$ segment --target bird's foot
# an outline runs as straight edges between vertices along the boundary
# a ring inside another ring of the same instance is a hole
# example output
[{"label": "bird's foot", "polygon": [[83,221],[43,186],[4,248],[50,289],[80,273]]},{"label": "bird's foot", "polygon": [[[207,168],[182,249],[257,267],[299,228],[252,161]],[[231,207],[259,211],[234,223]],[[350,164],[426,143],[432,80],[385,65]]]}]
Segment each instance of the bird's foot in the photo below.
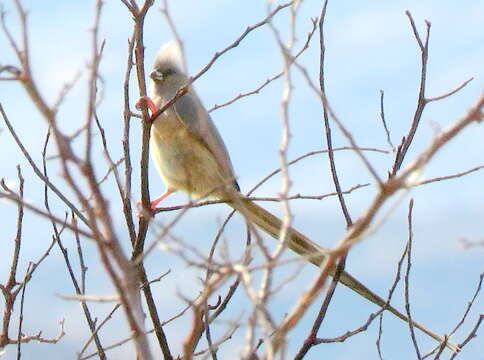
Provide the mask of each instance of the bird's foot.
[{"label": "bird's foot", "polygon": [[152,114],[152,115],[158,111],[158,107],[157,107],[149,96],[142,96],[136,103],[135,105],[136,109],[141,110],[143,106],[148,106]]},{"label": "bird's foot", "polygon": [[137,202],[137,210],[136,214],[138,218],[143,217],[141,216],[146,216],[150,218],[153,218],[155,214],[154,210],[156,210],[151,206],[151,204],[149,208],[144,208],[141,201],[139,202]]},{"label": "bird's foot", "polygon": [[142,216],[143,215],[148,211],[150,212],[152,218],[154,216],[156,212],[159,208],[157,208],[158,203],[160,202],[176,191],[176,190],[168,188],[165,191],[161,196],[155,199],[150,202],[150,207],[149,209],[145,209],[142,207],[142,203],[140,202],[137,203],[138,207],[138,214],[137,212],[138,217]]}]

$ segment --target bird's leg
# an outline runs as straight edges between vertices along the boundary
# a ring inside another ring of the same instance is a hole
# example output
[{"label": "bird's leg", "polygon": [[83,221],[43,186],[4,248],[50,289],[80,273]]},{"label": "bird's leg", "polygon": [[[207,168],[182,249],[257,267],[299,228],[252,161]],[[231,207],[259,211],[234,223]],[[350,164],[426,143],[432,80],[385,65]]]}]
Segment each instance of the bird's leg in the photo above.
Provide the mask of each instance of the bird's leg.
[{"label": "bird's leg", "polygon": [[[177,190],[171,188],[167,188],[163,194],[159,197],[151,201],[150,204],[151,216],[153,216],[154,211],[159,210],[156,206],[157,204],[166,198],[173,193],[177,191]],[[141,208],[138,211],[138,217],[142,216],[143,212],[142,208],[141,210],[142,203],[138,201],[137,205]]]},{"label": "bird's leg", "polygon": [[152,212],[153,211],[157,210],[157,204],[166,198],[173,193],[177,191],[176,190],[171,188],[167,188],[163,194],[159,197],[155,199],[150,202],[151,208]]},{"label": "bird's leg", "polygon": [[152,115],[158,111],[158,108],[154,103],[150,97],[146,96],[142,96],[136,103],[135,105],[136,109],[140,110],[142,106],[146,104],[151,111]]}]

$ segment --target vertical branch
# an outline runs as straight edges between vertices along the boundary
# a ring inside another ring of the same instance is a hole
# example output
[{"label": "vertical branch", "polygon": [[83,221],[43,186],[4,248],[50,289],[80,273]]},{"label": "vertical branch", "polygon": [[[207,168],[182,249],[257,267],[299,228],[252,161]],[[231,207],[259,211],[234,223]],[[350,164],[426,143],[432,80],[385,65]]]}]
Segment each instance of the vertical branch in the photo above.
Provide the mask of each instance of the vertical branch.
[{"label": "vertical branch", "polygon": [[[340,184],[334,157],[334,151],[332,143],[332,136],[331,127],[329,121],[328,107],[326,103],[323,103],[323,116],[326,135],[326,139],[328,151],[328,155],[333,181],[338,197],[342,213],[345,219],[347,228],[351,227],[352,223],[351,217],[347,208]],[[326,314],[340,278],[342,272],[344,271],[346,259],[346,254],[340,260],[331,284],[313,326],[311,333],[315,336],[321,326]],[[319,81],[321,94],[326,98],[325,77],[325,58],[326,50],[324,32],[324,24],[327,10],[328,0],[325,0],[321,13],[319,23],[320,45],[320,66]]]},{"label": "vertical branch", "polygon": [[405,307],[406,311],[409,321],[408,323],[411,335],[412,340],[416,353],[418,359],[421,360],[422,358],[417,342],[414,329],[413,322],[411,315],[410,307],[409,292],[409,283],[411,264],[412,251],[413,233],[412,215],[413,211],[413,206],[414,202],[412,198],[409,203],[408,218],[408,229],[409,233],[408,242],[408,246],[407,267],[405,277]]},{"label": "vertical branch", "polygon": [[[138,355],[144,359],[151,359],[151,355],[146,337],[144,333],[144,318],[138,286],[139,280],[136,275],[135,268],[124,255],[114,234],[111,218],[108,211],[107,204],[99,189],[95,180],[94,170],[90,158],[90,153],[91,141],[86,139],[86,160],[81,169],[86,178],[92,190],[97,207],[100,211],[98,215],[105,230],[108,239],[111,244],[112,254],[118,263],[124,273],[124,284],[119,283],[120,297],[125,306],[125,310],[132,311],[131,326],[133,330],[133,334],[137,347]],[[88,114],[87,133],[90,139],[90,132],[92,120],[95,110],[97,79],[97,71],[100,56],[97,49],[97,39],[102,1],[99,0],[96,5],[95,25],[93,29],[93,55],[88,104]],[[102,255],[103,259],[107,265],[110,259]],[[110,266],[110,271],[114,280],[116,276]]]},{"label": "vertical branch", "polygon": [[[139,223],[138,234],[134,245],[133,258],[137,257],[143,251],[146,234],[148,228],[150,211],[149,204],[150,200],[149,189],[148,169],[149,163],[149,143],[151,127],[151,123],[149,114],[147,108],[143,107],[142,112],[143,116],[142,129],[142,143],[140,169],[141,187],[141,202],[144,210],[139,218]],[[146,0],[142,8],[140,10],[134,1],[129,5],[125,2],[126,5],[133,15],[134,23],[133,41],[130,50],[134,45],[134,50],[136,67],[137,79],[140,96],[146,96],[147,92],[146,87],[144,57],[144,40],[143,35],[145,18],[148,11],[153,4],[154,0]],[[130,64],[131,57],[128,60],[128,68]]]},{"label": "vertical branch", "polygon": [[91,45],[92,57],[90,67],[90,72],[88,80],[88,87],[87,110],[85,126],[85,161],[88,165],[91,163],[92,141],[92,124],[95,112],[96,105],[98,72],[101,58],[101,53],[98,44],[98,37],[103,1],[101,0],[97,0],[93,26],[91,30],[92,34],[92,41]]},{"label": "vertical branch", "polygon": [[[86,273],[88,268],[85,264],[84,258],[81,245],[80,238],[78,232],[75,232],[75,236],[79,260],[79,264],[81,276],[81,283],[80,287],[82,295],[83,294],[85,294],[86,286]],[[71,215],[71,220],[74,226],[77,227],[77,219],[72,213]]]},{"label": "vertical branch", "polygon": [[[146,96],[147,92],[145,78],[144,51],[145,50],[143,33],[144,31],[144,22],[147,12],[153,4],[155,0],[146,0],[143,6],[140,10],[136,9],[136,11],[132,12],[135,22],[135,49],[136,71],[140,96]],[[142,111],[143,112],[142,133],[142,147],[140,169],[141,167],[141,200],[143,209],[148,210],[150,202],[148,177],[149,143],[151,127],[151,123],[147,108],[145,106]],[[140,217],[137,241],[136,246],[142,248],[146,233],[149,221],[146,215]]]},{"label": "vertical branch", "polygon": [[[306,339],[298,352],[296,359],[301,359],[305,356],[312,346],[316,345],[317,334],[323,322],[339,281],[342,272],[344,271],[346,259],[346,254],[340,260],[330,286],[318,314]],[[328,155],[333,182],[336,190],[340,206],[348,229],[352,224],[352,220],[346,205],[340,184],[334,157],[334,151],[332,143],[332,135],[327,104],[323,101],[323,119],[325,128],[327,148],[328,148]],[[325,22],[328,0],[325,0],[321,12],[319,23],[320,47],[320,65],[319,82],[321,94],[326,98],[325,79],[325,56],[326,52],[324,32],[324,22]]]},{"label": "vertical branch", "polygon": [[[287,45],[284,45],[280,39],[277,32],[270,22],[270,25],[276,35],[283,58],[283,69],[284,83],[283,96],[281,101],[282,115],[282,138],[279,152],[282,180],[281,189],[278,195],[281,200],[281,204],[283,211],[283,216],[279,236],[280,243],[273,257],[276,261],[286,247],[286,240],[288,229],[290,228],[293,218],[289,204],[289,193],[292,183],[289,173],[287,154],[290,138],[290,128],[289,107],[293,90],[293,86],[291,74],[292,55],[291,52],[294,46],[296,33],[296,15],[301,1],[295,1],[291,7],[291,13]],[[282,348],[281,354],[284,354],[286,340],[281,336],[280,341],[276,344],[270,341],[267,345],[268,349],[268,355],[277,352],[279,348]],[[272,267],[269,266],[267,270],[267,278],[270,279],[272,275]],[[266,287],[265,291],[266,293],[270,290]]]},{"label": "vertical branch", "polygon": [[279,152],[282,180],[281,189],[279,193],[283,210],[283,215],[282,224],[280,232],[280,240],[283,244],[286,238],[288,229],[292,221],[292,216],[289,205],[288,196],[292,184],[289,173],[287,154],[291,135],[290,132],[290,124],[289,107],[292,95],[293,88],[290,65],[291,65],[291,53],[295,40],[295,29],[296,13],[300,2],[296,1],[291,7],[291,15],[289,36],[287,45],[283,44],[274,28],[281,52],[283,57],[284,67],[284,85],[283,94],[281,102],[282,116],[282,137]]},{"label": "vertical branch", "polygon": [[123,194],[122,192],[123,210],[131,242],[134,245],[136,241],[136,235],[132,212],[131,200],[132,198],[132,170],[130,148],[130,124],[131,116],[129,90],[129,82],[133,65],[133,52],[135,40],[135,31],[133,31],[131,38],[128,42],[128,56],[124,81],[123,90],[124,103],[123,120],[124,118],[123,127],[123,141],[122,139],[125,168],[125,189]]},{"label": "vertical branch", "polygon": [[382,121],[386,136],[386,138],[387,142],[392,150],[395,151],[395,147],[391,139],[390,132],[388,128],[385,116],[384,105],[384,91],[380,89],[380,117]]},{"label": "vertical branch", "polygon": [[[329,114],[327,104],[323,104],[323,113],[326,136],[326,140],[328,149],[328,153],[333,181],[337,192],[340,205],[342,211],[348,227],[352,226],[352,221],[343,196],[335,164],[333,147],[332,142],[332,136],[331,127],[329,123]],[[329,0],[325,0],[322,10],[319,22],[320,46],[320,66],[319,81],[321,93],[326,97],[325,80],[325,73],[324,69],[325,61],[325,52],[324,23],[328,1]]]},{"label": "vertical branch", "polygon": [[[14,241],[14,247],[8,280],[5,285],[0,285],[0,289],[3,295],[5,303],[3,312],[2,327],[0,334],[0,350],[10,342],[9,332],[11,317],[14,310],[14,305],[16,300],[17,292],[13,290],[18,284],[16,279],[22,239],[23,220],[24,212],[24,207],[22,202],[18,202],[17,209],[17,229]],[[24,179],[22,175],[20,166],[17,166],[17,174],[19,181],[19,196],[21,200],[23,200],[24,190]]]},{"label": "vertical branch", "polygon": [[[17,270],[20,252],[22,235],[23,222],[24,210],[23,203],[19,202],[17,206],[17,230],[15,238],[15,244],[10,273],[9,278],[7,282],[6,287],[11,289],[17,284],[16,277]],[[21,200],[23,200],[24,192],[24,179],[22,175],[21,169],[19,165],[17,165],[17,174],[19,181],[19,196]]]},{"label": "vertical branch", "polygon": [[[293,219],[289,203],[289,193],[292,183],[290,178],[287,154],[291,137],[290,130],[290,115],[289,108],[293,92],[293,85],[291,73],[291,66],[293,62],[292,50],[296,41],[296,19],[298,10],[302,1],[295,0],[291,5],[287,44],[284,44],[278,31],[270,20],[268,24],[273,33],[280,50],[283,61],[283,75],[284,73],[283,93],[281,101],[282,123],[282,128],[281,141],[279,149],[279,156],[281,167],[281,189],[278,195],[283,212],[282,223],[279,232],[279,243],[275,251],[268,259],[261,285],[260,296],[253,296],[257,310],[259,308],[257,317],[265,331],[266,349],[267,358],[272,358],[281,347],[284,354],[285,340],[282,336],[276,347],[270,339],[270,335],[275,329],[269,316],[266,311],[262,311],[262,306],[265,306],[269,298],[271,291],[274,265],[277,263],[287,246],[286,242],[289,229]],[[270,7],[268,7],[268,14],[270,14]]]},{"label": "vertical branch", "polygon": [[192,327],[187,338],[183,342],[183,360],[191,360],[194,356],[194,351],[199,340],[200,336],[204,329],[203,318],[204,305],[209,297],[213,294],[213,292],[223,285],[234,270],[230,268],[220,268],[218,272],[213,276],[206,283],[202,292],[198,298],[191,305],[193,312],[193,318]]},{"label": "vertical branch", "polygon": [[423,112],[428,101],[425,94],[427,73],[428,53],[429,38],[430,34],[431,23],[426,20],[426,35],[425,40],[423,43],[410,12],[406,10],[406,14],[410,21],[411,27],[417,42],[421,53],[421,67],[419,91],[416,109],[411,126],[407,135],[403,139],[397,150],[395,161],[391,173],[394,177],[402,165],[405,157],[414,137],[421,119]]},{"label": "vertical branch", "polygon": [[[149,156],[149,142],[152,122],[145,106],[142,110],[143,114],[142,131],[142,143],[140,169],[141,173],[141,201],[143,210],[139,219],[138,233],[134,243],[132,252],[131,259],[136,259],[143,253],[144,249],[145,240],[151,215],[148,174]],[[129,48],[128,63],[128,69],[132,63],[132,55],[133,45],[135,55],[137,79],[140,96],[146,96],[146,91],[144,56],[144,40],[143,36],[144,26],[144,21],[147,13],[153,4],[155,0],[146,0],[140,10],[134,1],[129,2],[122,0],[133,16],[134,22],[134,31]],[[171,360],[172,358],[167,339],[163,330],[146,272],[143,263],[140,262],[136,264],[140,280],[143,285],[142,289],[146,300],[150,316],[154,326],[156,335],[165,360]],[[129,70],[127,70],[125,81],[125,102],[127,100],[129,77]],[[125,119],[125,141],[128,141],[126,137],[129,136],[129,129]],[[130,105],[125,103],[125,108]],[[125,149],[125,153],[130,151]]]},{"label": "vertical branch", "polygon": [[[26,335],[22,333],[23,317],[23,307],[25,288],[37,268],[48,256],[54,244],[53,241],[36,263],[30,262],[24,277],[23,281],[19,283],[16,279],[21,247],[23,223],[24,204],[23,200],[24,188],[24,180],[19,166],[17,166],[19,181],[19,195],[16,194],[18,207],[17,226],[16,238],[14,242],[14,251],[12,257],[12,262],[8,279],[6,284],[0,284],[0,290],[4,298],[5,304],[3,312],[2,323],[0,334],[0,349],[3,349],[6,345],[13,344],[17,345],[18,359],[21,355],[21,343],[26,343],[32,341],[37,341],[43,343],[55,343],[64,336],[63,327],[61,323],[61,331],[58,337],[51,339],[43,338],[40,331],[37,335]],[[11,338],[9,335],[10,324],[14,309],[15,303],[19,294],[21,294],[21,307],[19,315],[19,328],[17,338]],[[11,192],[2,179],[0,184],[6,191]]]},{"label": "vertical branch", "polygon": [[24,303],[26,287],[28,282],[28,275],[30,274],[32,267],[32,263],[29,263],[29,264],[26,271],[26,275],[24,278],[23,285],[21,293],[20,309],[19,316],[19,321],[17,337],[17,360],[21,360],[21,355],[22,335],[23,317]]}]

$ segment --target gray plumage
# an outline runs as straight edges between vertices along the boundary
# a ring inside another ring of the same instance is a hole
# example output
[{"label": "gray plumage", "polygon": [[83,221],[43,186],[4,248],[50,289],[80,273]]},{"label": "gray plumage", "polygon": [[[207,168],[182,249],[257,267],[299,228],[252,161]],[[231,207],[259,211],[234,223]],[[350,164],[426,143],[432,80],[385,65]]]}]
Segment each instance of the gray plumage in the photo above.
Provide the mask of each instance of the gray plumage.
[{"label": "gray plumage", "polygon": [[[154,131],[165,131],[161,128],[170,126],[161,122],[178,120],[188,132],[186,139],[192,138],[203,144],[216,160],[217,168],[210,171],[220,172],[221,181],[231,184],[238,192],[239,188],[235,179],[233,167],[226,147],[210,116],[204,107],[192,86],[190,86],[189,91],[177,100],[175,104],[168,110],[166,116],[155,123]],[[154,63],[153,70],[150,75],[153,80],[152,93],[152,98],[156,105],[161,106],[172,99],[178,90],[187,84],[189,80],[183,69],[180,51],[176,43],[169,43],[162,48],[157,55]],[[187,176],[203,177],[205,174],[196,173],[189,167],[193,166],[187,163],[194,157],[181,157],[177,151],[172,151],[165,146],[166,155],[172,159],[178,156],[177,161],[186,168]],[[193,195],[201,196],[210,191],[209,187],[199,188],[203,193],[191,191]],[[191,141],[191,150],[200,152],[200,148]],[[201,179],[192,179],[192,182],[203,180]],[[221,186],[220,182],[212,186]]]}]

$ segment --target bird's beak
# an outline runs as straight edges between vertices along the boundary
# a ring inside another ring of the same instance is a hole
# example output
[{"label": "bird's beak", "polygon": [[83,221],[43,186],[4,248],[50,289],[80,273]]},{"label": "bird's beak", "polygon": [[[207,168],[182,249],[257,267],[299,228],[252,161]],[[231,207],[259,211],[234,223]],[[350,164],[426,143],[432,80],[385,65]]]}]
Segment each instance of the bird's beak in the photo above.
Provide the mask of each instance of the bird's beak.
[{"label": "bird's beak", "polygon": [[164,78],[163,74],[160,70],[156,69],[152,71],[149,76],[150,76],[151,79],[155,81],[162,81]]}]

